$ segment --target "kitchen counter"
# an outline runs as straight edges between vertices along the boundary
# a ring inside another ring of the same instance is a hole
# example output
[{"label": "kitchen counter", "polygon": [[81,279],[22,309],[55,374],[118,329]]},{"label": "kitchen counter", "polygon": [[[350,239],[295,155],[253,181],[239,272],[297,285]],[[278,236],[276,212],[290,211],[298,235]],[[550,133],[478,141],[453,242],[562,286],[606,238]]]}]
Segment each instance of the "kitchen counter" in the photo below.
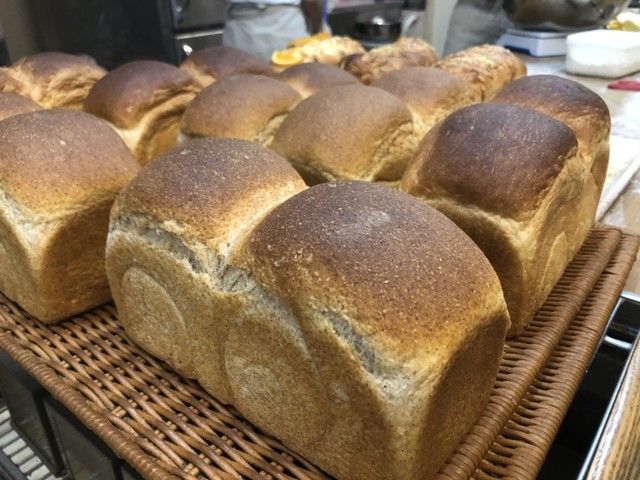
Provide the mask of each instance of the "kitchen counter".
[{"label": "kitchen counter", "polygon": [[[609,170],[598,214],[598,220],[604,223],[624,227],[640,234],[640,92],[608,89],[607,85],[615,80],[569,75],[564,69],[564,57],[538,58],[522,55],[521,57],[527,64],[530,75],[541,74],[554,74],[578,81],[599,94],[608,105],[612,116],[611,151]],[[591,466],[584,478],[591,480],[622,478],[627,479],[640,478],[640,343],[637,339],[629,354],[629,360],[618,393],[596,449]],[[625,285],[625,291],[640,294],[640,261],[637,260]],[[640,72],[625,78],[640,80]]]}]

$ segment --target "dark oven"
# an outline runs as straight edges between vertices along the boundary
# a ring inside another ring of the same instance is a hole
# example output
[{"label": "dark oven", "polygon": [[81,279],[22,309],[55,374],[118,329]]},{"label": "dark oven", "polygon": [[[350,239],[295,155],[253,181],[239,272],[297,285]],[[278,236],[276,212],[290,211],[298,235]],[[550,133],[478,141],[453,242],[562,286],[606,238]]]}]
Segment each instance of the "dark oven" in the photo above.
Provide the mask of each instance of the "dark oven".
[{"label": "dark oven", "polygon": [[[92,56],[100,64],[109,69],[126,62],[138,59],[154,59],[179,64],[190,51],[221,43],[226,13],[226,4],[223,0],[27,0],[21,7],[23,16],[26,8],[34,31],[20,34],[36,40],[40,50],[53,50],[71,53],[83,53]],[[5,11],[4,15],[11,15],[12,11]],[[15,40],[7,37],[7,42]]]}]

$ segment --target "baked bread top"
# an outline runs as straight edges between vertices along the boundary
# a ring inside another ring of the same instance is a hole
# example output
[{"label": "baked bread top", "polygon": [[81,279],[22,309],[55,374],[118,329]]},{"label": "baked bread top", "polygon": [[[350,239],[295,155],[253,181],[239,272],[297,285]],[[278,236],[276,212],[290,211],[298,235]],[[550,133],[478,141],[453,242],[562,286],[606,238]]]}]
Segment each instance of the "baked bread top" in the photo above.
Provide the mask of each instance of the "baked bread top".
[{"label": "baked bread top", "polygon": [[7,70],[10,75],[26,86],[26,92],[30,98],[46,108],[67,108],[80,109],[88,91],[96,82],[107,74],[106,70],[87,57],[59,52],[42,52],[26,56],[11,65]]},{"label": "baked bread top", "polygon": [[527,68],[525,63],[511,51],[498,45],[479,45],[448,55],[434,66],[465,78],[482,96],[483,101],[491,99],[500,88],[514,80],[527,75]]},{"label": "baked bread top", "polygon": [[[287,193],[291,195],[305,187],[304,182],[287,161],[272,151],[252,142],[227,138],[207,138],[193,140],[184,145],[176,147],[160,156],[147,168],[143,169],[122,192],[116,200],[112,213],[112,218],[129,213],[139,214],[163,222],[178,223],[185,236],[205,242],[213,238],[233,235],[261,210],[266,195]],[[209,216],[206,212],[223,213]]]},{"label": "baked bread top", "polygon": [[0,120],[19,114],[31,112],[43,109],[44,108],[28,98],[13,92],[0,92]]},{"label": "baked bread top", "polygon": [[84,104],[85,111],[108,121],[117,127],[125,130],[135,128],[147,113],[156,107],[177,98],[182,94],[188,94],[195,95],[199,90],[197,83],[189,74],[172,65],[158,61],[146,60],[139,60],[124,64],[108,73],[105,77],[98,81],[89,92]]},{"label": "baked bread top", "polygon": [[140,168],[127,147],[115,131],[105,122],[84,112],[57,110],[42,110],[11,117],[0,122],[0,143],[4,146],[0,150],[0,186],[6,194],[22,207],[37,213],[55,215],[67,212],[74,205],[81,207],[87,203],[97,203],[107,198],[113,198]]},{"label": "baked bread top", "polygon": [[[389,180],[398,180],[407,163],[403,158],[406,150],[412,152],[416,145],[411,113],[403,102],[393,95],[380,89],[361,85],[346,85],[323,90],[304,100],[289,114],[275,134],[271,147],[290,161],[298,168],[314,170],[323,174],[326,180],[337,179]],[[406,128],[402,132],[403,138],[397,138],[399,128]],[[393,148],[383,142],[393,139]],[[406,149],[402,144],[407,136]]]},{"label": "baked bread top", "polygon": [[466,107],[453,113],[430,130],[423,139],[402,180],[402,191],[430,192],[441,195],[463,204],[473,204],[484,211],[519,221],[530,218],[568,159],[577,154],[577,140],[570,128],[563,123],[534,110],[514,105],[495,103],[484,103]]},{"label": "baked bread top", "polygon": [[270,66],[253,55],[243,51],[227,46],[214,46],[195,51],[184,60],[180,66],[182,70],[188,73],[195,78],[203,88],[222,78],[230,75],[247,73],[248,74],[262,74],[269,75],[273,72]]},{"label": "baked bread top", "polygon": [[323,89],[342,85],[357,84],[359,83],[358,79],[346,72],[336,66],[317,62],[295,65],[279,73],[275,78],[287,84],[296,90],[304,98],[305,98]]},{"label": "baked bread top", "polygon": [[[419,200],[392,189],[368,182],[333,182],[312,187],[292,197],[268,213],[247,238],[242,255],[258,281],[277,293],[296,312],[303,312],[311,318],[332,315],[337,334],[352,342],[366,369],[383,378],[395,361],[424,365],[425,358],[434,359],[455,347],[465,335],[468,318],[484,318],[493,322],[500,311],[507,318],[497,277],[486,258],[468,236],[441,213]],[[438,352],[423,348],[425,344],[438,346]],[[382,348],[386,354],[379,357],[374,354]],[[447,302],[435,302],[440,298],[447,298]]]},{"label": "baked bread top", "polygon": [[260,75],[245,74],[226,77],[209,86],[196,95],[187,108],[182,119],[181,129],[184,134],[196,137],[210,136],[239,138],[253,141],[273,118],[290,112],[302,99],[298,92],[286,84],[275,79]]},{"label": "baked bread top", "polygon": [[532,75],[518,79],[502,88],[493,99],[494,102],[506,103],[518,105],[539,111],[567,124],[574,132],[581,147],[590,151],[604,138],[608,137],[611,126],[610,114],[607,106],[603,99],[590,89],[575,81],[553,75]]},{"label": "baked bread top", "polygon": [[419,38],[409,37],[400,37],[399,39],[388,45],[372,49],[368,52],[354,54],[344,57],[340,63],[340,67],[360,79],[363,83],[368,84],[389,72],[411,66],[431,66],[438,62],[439,58],[437,52],[430,44]]},{"label": "baked bread top", "polygon": [[437,122],[455,110],[471,104],[480,102],[480,96],[477,91],[471,88],[467,81],[459,77],[439,69],[428,67],[407,67],[387,73],[370,85],[382,89],[396,96],[406,104],[422,128],[424,133]]}]

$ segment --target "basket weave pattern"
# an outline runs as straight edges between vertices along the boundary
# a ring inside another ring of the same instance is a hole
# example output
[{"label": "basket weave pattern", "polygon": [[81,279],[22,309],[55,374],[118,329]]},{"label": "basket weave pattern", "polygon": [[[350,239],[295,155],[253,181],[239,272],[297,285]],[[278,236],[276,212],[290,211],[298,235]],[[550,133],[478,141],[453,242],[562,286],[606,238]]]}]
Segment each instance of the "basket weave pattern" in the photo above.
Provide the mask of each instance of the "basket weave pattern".
[{"label": "basket weave pattern", "polygon": [[[115,451],[148,479],[287,479],[316,480],[328,477],[318,469],[248,423],[234,410],[217,402],[196,383],[182,378],[129,340],[118,322],[115,307],[108,305],[59,324],[46,326],[35,321],[8,299],[0,295],[0,347],[4,350]],[[506,344],[500,371],[486,410],[441,470],[438,480],[480,478],[509,478],[535,479],[600,338],[635,259],[640,237],[613,227],[597,226],[525,333]]]}]

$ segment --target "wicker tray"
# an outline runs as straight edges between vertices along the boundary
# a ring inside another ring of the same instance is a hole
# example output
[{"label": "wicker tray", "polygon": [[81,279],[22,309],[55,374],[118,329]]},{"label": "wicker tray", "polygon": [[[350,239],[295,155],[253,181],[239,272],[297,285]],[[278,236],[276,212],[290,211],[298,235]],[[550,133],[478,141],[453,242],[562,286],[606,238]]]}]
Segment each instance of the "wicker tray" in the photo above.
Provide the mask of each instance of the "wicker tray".
[{"label": "wicker tray", "polygon": [[[12,302],[0,295],[0,347],[4,350],[115,451],[146,478],[219,479],[315,479],[328,478],[321,471],[245,421],[232,409],[222,405],[193,382],[185,380],[129,341],[118,322],[115,307],[108,305],[54,326],[43,326],[33,320]],[[497,382],[485,412],[440,471],[439,479],[502,478],[535,479],[597,345],[635,259],[640,241],[639,236],[612,227],[598,226],[593,231],[525,334],[507,343]]]}]

